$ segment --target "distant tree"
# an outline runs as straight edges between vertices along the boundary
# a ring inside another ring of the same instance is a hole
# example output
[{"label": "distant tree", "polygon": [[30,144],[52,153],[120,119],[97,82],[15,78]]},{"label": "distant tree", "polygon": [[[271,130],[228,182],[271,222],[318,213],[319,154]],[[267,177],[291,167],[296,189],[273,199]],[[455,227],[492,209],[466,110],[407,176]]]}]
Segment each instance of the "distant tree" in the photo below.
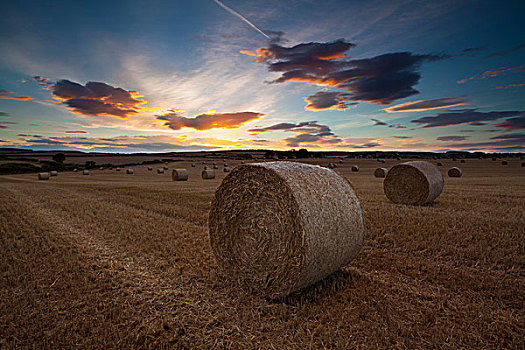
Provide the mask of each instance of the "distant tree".
[{"label": "distant tree", "polygon": [[55,162],[59,163],[63,163],[66,158],[65,154],[61,153],[58,153],[54,155],[53,154],[52,158]]},{"label": "distant tree", "polygon": [[309,153],[307,149],[303,148],[301,149],[299,149],[296,153],[296,157],[299,158],[309,158]]},{"label": "distant tree", "polygon": [[89,169],[90,168],[94,168],[96,166],[96,162],[94,161],[86,161],[85,164],[85,168]]}]

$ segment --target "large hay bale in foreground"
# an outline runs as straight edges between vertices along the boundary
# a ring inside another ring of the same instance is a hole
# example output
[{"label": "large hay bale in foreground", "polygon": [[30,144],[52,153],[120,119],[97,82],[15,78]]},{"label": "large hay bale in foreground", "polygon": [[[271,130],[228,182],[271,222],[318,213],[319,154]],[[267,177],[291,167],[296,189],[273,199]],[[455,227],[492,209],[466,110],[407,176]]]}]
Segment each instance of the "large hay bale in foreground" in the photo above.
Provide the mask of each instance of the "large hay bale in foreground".
[{"label": "large hay bale in foreground", "polygon": [[374,176],[377,178],[385,178],[388,172],[388,169],[384,168],[376,168],[374,172]]},{"label": "large hay bale in foreground", "polygon": [[38,174],[38,179],[41,180],[49,180],[50,178],[50,173],[46,172],[43,172]]},{"label": "large hay bale in foreground", "polygon": [[436,166],[426,161],[413,161],[399,164],[391,168],[388,172],[384,182],[384,191],[387,197],[394,203],[399,204],[421,205],[430,203],[440,195],[442,191],[444,183],[442,175]]},{"label": "large hay bale in foreground", "polygon": [[126,174],[134,174],[134,170],[132,169],[126,169]]},{"label": "large hay bale in foreground", "polygon": [[162,168],[158,168],[157,170],[157,174],[163,174],[164,173],[164,169]]},{"label": "large hay bale in foreground", "polygon": [[448,176],[451,177],[461,177],[462,175],[462,171],[461,169],[456,167],[453,167],[448,170]]},{"label": "large hay bale in foreground", "polygon": [[359,166],[355,165],[354,164],[351,168],[351,171],[354,172],[358,172],[359,170]]},{"label": "large hay bale in foreground", "polygon": [[259,294],[269,297],[285,296],[324,278],[349,263],[359,252],[363,243],[364,227],[362,212],[358,198],[348,181],[333,171],[319,166],[292,162],[270,162],[244,165],[234,168],[218,188],[211,206],[209,218],[209,230],[211,245],[219,267],[233,280]]},{"label": "large hay bale in foreground", "polygon": [[214,179],[215,177],[215,171],[212,169],[206,169],[204,170],[203,170],[201,175],[202,177],[202,179]]},{"label": "large hay bale in foreground", "polygon": [[83,175],[90,175],[90,172],[87,170],[83,170]]},{"label": "large hay bale in foreground", "polygon": [[188,174],[186,169],[174,169],[172,172],[172,180],[175,181],[187,181],[188,179]]},{"label": "large hay bale in foreground", "polygon": [[58,172],[56,171],[50,171],[50,176],[58,176]]}]

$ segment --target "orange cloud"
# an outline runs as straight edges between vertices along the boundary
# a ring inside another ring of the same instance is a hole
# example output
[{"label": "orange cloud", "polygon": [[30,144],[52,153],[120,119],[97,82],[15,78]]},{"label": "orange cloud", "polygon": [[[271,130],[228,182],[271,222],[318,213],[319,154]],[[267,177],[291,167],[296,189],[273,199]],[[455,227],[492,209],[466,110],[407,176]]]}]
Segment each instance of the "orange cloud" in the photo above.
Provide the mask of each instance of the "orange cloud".
[{"label": "orange cloud", "polygon": [[157,120],[166,122],[163,125],[173,130],[179,130],[185,127],[197,130],[207,130],[216,128],[231,129],[239,128],[247,123],[260,118],[264,114],[253,112],[251,112],[218,113],[211,111],[197,115],[195,118],[190,118],[184,117],[178,110],[172,110],[171,112],[156,117]]},{"label": "orange cloud", "polygon": [[311,96],[304,97],[304,100],[309,103],[305,107],[306,110],[314,111],[333,110],[345,110],[349,108],[353,105],[357,104],[356,102],[352,102],[349,100],[350,94],[341,92],[334,92],[322,91],[318,92]]},{"label": "orange cloud", "polygon": [[22,101],[27,101],[32,99],[31,97],[25,96],[9,96],[9,94],[14,94],[14,92],[0,89],[0,99],[8,99]]},{"label": "orange cloud", "polygon": [[85,131],[67,131],[64,133],[69,134],[89,134],[89,132]]},{"label": "orange cloud", "polygon": [[509,72],[520,72],[525,70],[525,65],[520,65],[522,66],[508,67],[504,67],[494,70],[486,71],[480,74],[479,74],[460,80],[457,81],[458,84],[462,84],[474,79],[479,78],[495,77],[504,73]]},{"label": "orange cloud", "polygon": [[239,52],[242,54],[250,56],[257,57],[257,54],[253,53],[252,51],[246,50],[240,50]]},{"label": "orange cloud", "polygon": [[525,84],[508,84],[510,85],[500,86],[496,86],[497,89],[505,89],[517,87],[521,87],[525,86]]},{"label": "orange cloud", "polygon": [[383,110],[389,113],[404,112],[414,112],[431,110],[452,107],[465,104],[467,102],[461,98],[442,98],[440,99],[426,100],[422,100],[411,102],[404,103],[389,107]]}]

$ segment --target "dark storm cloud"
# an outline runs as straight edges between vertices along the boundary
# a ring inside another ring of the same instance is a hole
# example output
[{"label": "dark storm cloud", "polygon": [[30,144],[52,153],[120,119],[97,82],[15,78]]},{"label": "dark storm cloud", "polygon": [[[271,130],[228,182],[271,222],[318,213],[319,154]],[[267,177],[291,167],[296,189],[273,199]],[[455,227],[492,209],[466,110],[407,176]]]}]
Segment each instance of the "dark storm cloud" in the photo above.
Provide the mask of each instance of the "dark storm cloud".
[{"label": "dark storm cloud", "polygon": [[290,47],[286,47],[273,43],[266,48],[257,49],[257,61],[266,63],[270,72],[278,72],[282,75],[273,82],[278,83],[289,81],[303,82],[323,86],[329,86],[347,91],[352,94],[348,99],[354,101],[364,101],[379,104],[389,104],[396,100],[414,95],[419,92],[413,88],[419,81],[420,77],[418,70],[422,63],[446,58],[446,56],[428,55],[421,55],[404,52],[390,53],[364,59],[351,60],[342,58],[346,56],[345,52],[356,45],[340,39],[332,42],[323,43],[313,42],[300,44]]},{"label": "dark storm cloud", "polygon": [[358,104],[355,102],[351,102],[348,100],[351,95],[352,94],[340,92],[330,92],[320,91],[311,96],[305,97],[305,101],[308,103],[305,109],[313,111],[318,111],[330,109],[339,110],[344,110],[349,108],[353,105]]},{"label": "dark storm cloud", "polygon": [[139,113],[145,108],[139,107],[147,101],[136,99],[140,96],[134,91],[130,91],[114,87],[102,82],[88,82],[85,86],[78,83],[67,80],[60,80],[52,86],[54,98],[61,101],[70,108],[71,112],[79,114],[97,116],[110,116],[126,118]]},{"label": "dark storm cloud", "polygon": [[525,49],[525,43],[524,43],[522,44],[521,44],[509,49],[497,52],[492,53],[487,56],[488,57],[492,57],[503,56],[516,52],[520,50]]},{"label": "dark storm cloud", "polygon": [[502,122],[495,125],[495,126],[506,129],[508,131],[510,131],[520,129],[525,129],[525,114],[524,112],[521,116],[507,119]]},{"label": "dark storm cloud", "polygon": [[437,139],[435,140],[444,141],[462,141],[466,140],[469,136],[440,136],[435,138]]},{"label": "dark storm cloud", "polygon": [[[413,123],[422,124],[424,128],[439,127],[462,124],[479,125],[484,125],[488,122],[494,121],[498,119],[513,117],[523,117],[525,116],[525,112],[521,111],[502,111],[480,112],[475,109],[464,109],[460,110],[448,110],[438,114],[435,116],[422,117],[411,121]],[[501,127],[508,127],[506,126],[500,126]],[[519,118],[512,118],[517,119]]]},{"label": "dark storm cloud", "polygon": [[166,122],[163,125],[168,127],[173,130],[179,130],[184,127],[192,128],[198,130],[207,130],[215,128],[222,128],[233,129],[238,128],[249,122],[260,118],[264,114],[253,112],[216,113],[210,114],[205,113],[198,115],[194,118],[189,118],[185,117],[178,111],[173,111],[156,117],[157,120]]}]

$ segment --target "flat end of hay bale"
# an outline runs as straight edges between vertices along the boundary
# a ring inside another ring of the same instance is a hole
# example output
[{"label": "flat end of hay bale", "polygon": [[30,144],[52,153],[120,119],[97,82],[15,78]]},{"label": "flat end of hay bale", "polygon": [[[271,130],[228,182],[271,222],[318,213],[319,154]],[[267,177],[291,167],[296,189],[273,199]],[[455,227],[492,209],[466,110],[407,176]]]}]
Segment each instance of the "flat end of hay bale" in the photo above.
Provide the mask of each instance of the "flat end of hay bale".
[{"label": "flat end of hay bale", "polygon": [[204,169],[201,174],[202,179],[214,179],[215,177],[215,171],[212,169]]},{"label": "flat end of hay bale", "polygon": [[374,176],[377,178],[385,178],[388,172],[388,169],[384,168],[376,168],[374,172]]},{"label": "flat end of hay bale", "polygon": [[188,174],[186,169],[174,169],[172,172],[172,180],[175,181],[187,181],[188,179]]},{"label": "flat end of hay bale", "polygon": [[461,177],[462,175],[462,170],[460,168],[456,167],[453,167],[448,170],[448,176],[451,177]]},{"label": "flat end of hay bale", "polygon": [[442,193],[443,185],[443,178],[438,168],[429,162],[423,161],[414,161],[396,165],[389,170],[384,181],[384,191],[387,197],[394,203],[399,204],[418,205],[429,204]]}]

